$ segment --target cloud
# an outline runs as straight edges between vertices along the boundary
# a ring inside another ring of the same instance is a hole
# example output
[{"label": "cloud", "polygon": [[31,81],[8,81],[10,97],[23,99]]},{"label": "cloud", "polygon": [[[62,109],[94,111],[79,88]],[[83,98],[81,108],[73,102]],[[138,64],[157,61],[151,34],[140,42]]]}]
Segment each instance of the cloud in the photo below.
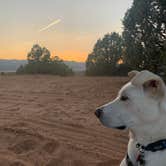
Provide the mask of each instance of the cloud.
[{"label": "cloud", "polygon": [[57,24],[61,22],[61,19],[58,19],[54,21],[49,24],[43,28],[42,28],[38,31],[40,32],[44,31]]}]

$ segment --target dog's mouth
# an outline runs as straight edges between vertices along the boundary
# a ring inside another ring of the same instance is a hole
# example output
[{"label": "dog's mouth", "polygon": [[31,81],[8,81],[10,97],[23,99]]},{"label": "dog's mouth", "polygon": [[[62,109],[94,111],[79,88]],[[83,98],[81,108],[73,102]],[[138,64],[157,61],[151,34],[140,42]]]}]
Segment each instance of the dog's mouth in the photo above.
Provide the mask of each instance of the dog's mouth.
[{"label": "dog's mouth", "polygon": [[122,130],[126,129],[126,126],[119,126],[117,127],[113,127],[120,130]]}]

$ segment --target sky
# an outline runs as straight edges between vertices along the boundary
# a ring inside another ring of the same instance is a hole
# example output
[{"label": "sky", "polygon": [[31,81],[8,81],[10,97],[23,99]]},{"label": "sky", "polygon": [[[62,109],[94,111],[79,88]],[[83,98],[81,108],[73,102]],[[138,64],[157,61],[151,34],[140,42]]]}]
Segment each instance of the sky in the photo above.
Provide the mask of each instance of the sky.
[{"label": "sky", "polygon": [[116,32],[121,33],[123,28],[122,20],[127,9],[131,8],[132,0],[0,0],[0,59],[26,59],[27,54],[30,50],[33,45],[37,43],[43,47],[47,47],[50,51],[52,56],[58,56],[65,60],[70,60],[82,62],[85,61],[89,53],[91,53],[94,45],[98,39],[103,37],[107,33]]}]

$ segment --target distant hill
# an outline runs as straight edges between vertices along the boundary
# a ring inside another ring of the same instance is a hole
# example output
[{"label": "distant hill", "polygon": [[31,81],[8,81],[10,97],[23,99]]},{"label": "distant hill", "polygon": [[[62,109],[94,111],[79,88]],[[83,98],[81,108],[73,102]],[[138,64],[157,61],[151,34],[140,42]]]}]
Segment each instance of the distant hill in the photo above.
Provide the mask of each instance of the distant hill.
[{"label": "distant hill", "polygon": [[27,63],[27,61],[25,60],[6,60],[0,59],[0,72],[15,72],[20,65],[23,65]]},{"label": "distant hill", "polygon": [[[6,60],[0,59],[0,72],[15,72],[20,65],[25,65],[27,62],[27,60]],[[75,72],[80,72],[85,71],[85,63],[83,62],[67,61],[64,61],[64,63],[70,67]]]},{"label": "distant hill", "polygon": [[64,61],[64,63],[70,67],[73,71],[77,72],[81,72],[86,70],[85,63],[83,62],[67,61]]}]

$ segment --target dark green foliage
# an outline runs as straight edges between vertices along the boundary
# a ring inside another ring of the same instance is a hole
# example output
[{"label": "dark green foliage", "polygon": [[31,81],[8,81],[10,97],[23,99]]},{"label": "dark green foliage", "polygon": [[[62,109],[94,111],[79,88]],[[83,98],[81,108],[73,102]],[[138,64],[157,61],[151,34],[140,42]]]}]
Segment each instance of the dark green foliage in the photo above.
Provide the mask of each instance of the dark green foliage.
[{"label": "dark green foliage", "polygon": [[24,66],[23,67],[21,66],[17,69],[17,73],[20,74],[47,74],[60,75],[64,76],[69,75],[73,75],[73,73],[71,69],[65,64],[61,61],[56,61],[58,62],[50,62],[48,63],[38,62],[27,64]]},{"label": "dark green foliage", "polygon": [[49,58],[51,57],[50,53],[48,49],[44,47],[45,48],[42,48],[38,45],[34,45],[30,52],[27,56],[28,62],[29,63],[23,66],[21,65],[17,70],[17,74],[47,74],[60,75],[64,76],[69,75],[73,75],[73,71],[60,59],[57,56],[53,58]]},{"label": "dark green foliage", "polygon": [[41,62],[50,62],[51,60],[50,55],[51,57],[50,52],[47,48],[43,47],[42,49],[38,44],[36,44],[30,49],[32,50],[28,53],[27,57],[28,63]]},{"label": "dark green foliage", "polygon": [[92,53],[88,55],[88,57],[86,63],[86,74],[89,75],[115,75],[118,63],[119,60],[122,59],[123,49],[123,43],[122,39],[120,35],[114,32],[110,34],[106,34],[103,39],[99,39],[95,45]]},{"label": "dark green foliage", "polygon": [[126,76],[128,73],[129,72],[133,69],[128,65],[124,63],[122,64],[120,64],[116,66],[116,70],[114,75],[119,76]]},{"label": "dark green foliage", "polygon": [[148,69],[156,73],[160,73],[160,68],[161,66],[166,64],[166,1],[164,0],[134,0],[132,7],[127,11],[123,20],[124,28],[123,36],[126,48],[125,57],[125,62],[133,68],[142,70],[143,69]]},{"label": "dark green foliage", "polygon": [[[166,76],[166,0],[134,0],[131,8],[127,11],[123,20],[124,30],[122,34],[122,37],[115,33],[109,34],[105,36],[102,40],[99,39],[95,45],[92,53],[88,57],[86,64],[87,69],[86,72],[89,75],[124,75],[127,71],[132,69],[139,70],[147,69],[151,71],[161,75]],[[121,65],[117,65],[118,60],[122,58],[123,64]]]}]

